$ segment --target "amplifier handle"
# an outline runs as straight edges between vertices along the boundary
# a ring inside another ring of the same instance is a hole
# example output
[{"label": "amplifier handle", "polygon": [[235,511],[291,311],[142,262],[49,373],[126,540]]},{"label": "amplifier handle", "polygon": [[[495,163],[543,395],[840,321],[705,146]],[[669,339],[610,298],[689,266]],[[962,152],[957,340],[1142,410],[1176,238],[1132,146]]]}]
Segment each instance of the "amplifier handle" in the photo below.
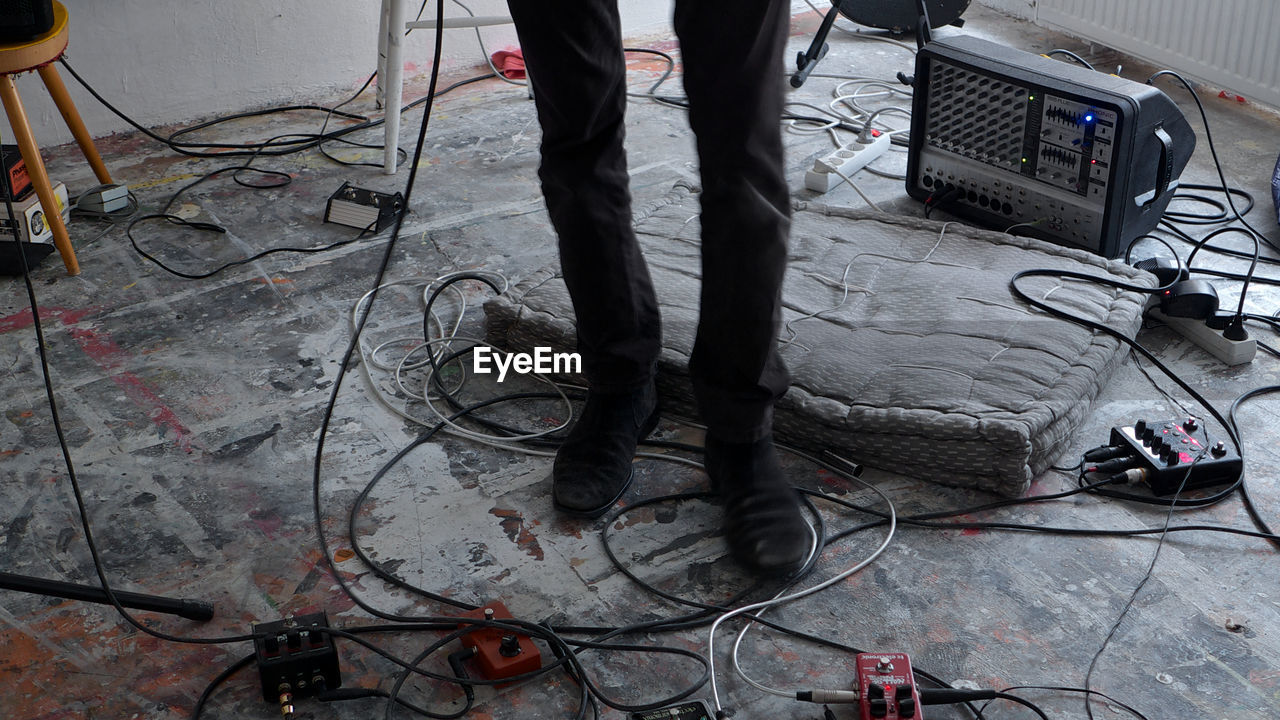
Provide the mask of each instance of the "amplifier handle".
[{"label": "amplifier handle", "polygon": [[1142,207],[1146,207],[1156,202],[1168,191],[1173,173],[1173,139],[1162,126],[1156,126],[1154,134],[1161,144],[1161,154],[1158,162],[1156,183],[1154,191],[1149,200],[1141,203]]}]

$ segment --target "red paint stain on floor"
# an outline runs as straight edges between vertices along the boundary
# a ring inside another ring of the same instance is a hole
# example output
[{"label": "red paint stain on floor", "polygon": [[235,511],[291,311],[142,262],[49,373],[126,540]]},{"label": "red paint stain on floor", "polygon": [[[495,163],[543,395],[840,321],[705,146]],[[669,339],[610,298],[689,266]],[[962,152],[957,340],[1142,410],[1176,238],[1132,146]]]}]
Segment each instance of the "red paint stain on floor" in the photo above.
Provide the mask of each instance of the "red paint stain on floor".
[{"label": "red paint stain on floor", "polygon": [[[145,411],[150,419],[165,436],[172,436],[179,447],[186,452],[192,452],[193,446],[197,446],[195,435],[169,406],[135,374],[123,368],[133,356],[117,344],[107,335],[91,328],[77,327],[78,323],[97,312],[99,308],[72,309],[56,308],[41,308],[40,315],[42,322],[56,319],[62,323],[81,348],[125,394],[133,403]],[[28,308],[0,319],[0,333],[23,329],[34,324],[33,312]]]},{"label": "red paint stain on floor", "polygon": [[489,512],[500,519],[500,524],[509,539],[516,543],[518,547],[535,559],[540,561],[544,559],[544,553],[537,539],[526,526],[522,515],[516,510],[493,508]]}]

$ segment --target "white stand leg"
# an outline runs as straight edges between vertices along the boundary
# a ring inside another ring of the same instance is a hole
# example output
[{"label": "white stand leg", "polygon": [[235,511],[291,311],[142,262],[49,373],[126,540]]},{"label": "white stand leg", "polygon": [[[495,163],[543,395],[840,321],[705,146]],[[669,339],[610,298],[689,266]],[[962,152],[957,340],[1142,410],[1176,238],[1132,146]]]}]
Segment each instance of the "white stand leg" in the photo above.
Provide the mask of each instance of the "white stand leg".
[{"label": "white stand leg", "polygon": [[385,140],[384,174],[395,175],[397,167],[397,151],[400,126],[400,111],[403,96],[402,79],[403,62],[402,57],[404,29],[403,0],[383,0],[387,9],[385,38],[386,46],[385,75],[379,80],[385,80],[385,88],[379,83],[384,98]]},{"label": "white stand leg", "polygon": [[387,51],[388,5],[390,0],[382,0],[380,11],[380,22],[378,34],[378,55],[376,67],[377,73],[375,89],[375,107],[381,110],[384,106],[384,97]]}]

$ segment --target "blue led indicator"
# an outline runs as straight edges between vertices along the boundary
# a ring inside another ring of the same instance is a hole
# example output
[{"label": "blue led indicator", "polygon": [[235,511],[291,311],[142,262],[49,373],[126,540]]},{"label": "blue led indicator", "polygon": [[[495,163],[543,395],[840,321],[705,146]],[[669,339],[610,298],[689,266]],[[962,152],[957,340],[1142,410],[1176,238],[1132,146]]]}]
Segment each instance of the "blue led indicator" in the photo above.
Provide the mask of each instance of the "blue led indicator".
[{"label": "blue led indicator", "polygon": [[1086,123],[1087,122],[1092,122],[1094,118],[1095,117],[1091,114],[1085,116]]}]

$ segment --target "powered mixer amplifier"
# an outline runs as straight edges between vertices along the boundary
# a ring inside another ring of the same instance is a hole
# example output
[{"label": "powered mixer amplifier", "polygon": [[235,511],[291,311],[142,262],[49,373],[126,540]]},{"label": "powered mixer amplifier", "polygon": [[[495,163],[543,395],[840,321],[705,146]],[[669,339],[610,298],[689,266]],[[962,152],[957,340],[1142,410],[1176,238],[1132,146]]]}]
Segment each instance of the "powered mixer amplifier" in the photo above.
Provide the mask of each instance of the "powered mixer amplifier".
[{"label": "powered mixer amplifier", "polygon": [[935,207],[1003,232],[1018,225],[1020,233],[1068,246],[1079,247],[1109,258],[1120,256],[1131,241],[1153,229],[1169,203],[1195,147],[1195,133],[1173,101],[1157,88],[968,36],[938,39],[924,46],[917,56],[907,183],[908,194]]}]

